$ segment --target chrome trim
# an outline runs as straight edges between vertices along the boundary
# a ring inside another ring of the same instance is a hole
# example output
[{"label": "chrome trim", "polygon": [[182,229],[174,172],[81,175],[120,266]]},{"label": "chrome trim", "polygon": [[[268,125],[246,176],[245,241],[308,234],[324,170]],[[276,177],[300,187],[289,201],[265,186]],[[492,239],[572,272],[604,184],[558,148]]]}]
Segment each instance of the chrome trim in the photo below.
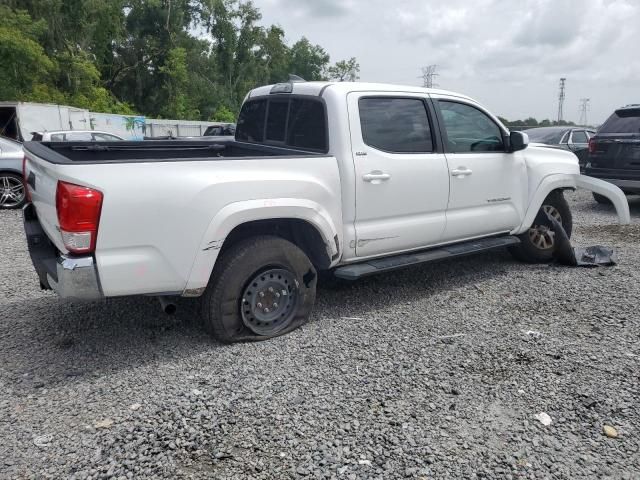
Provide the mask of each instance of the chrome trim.
[{"label": "chrome trim", "polygon": [[58,257],[56,266],[57,272],[57,282],[51,275],[47,275],[47,279],[51,287],[60,297],[83,300],[96,300],[104,298],[101,290],[95,261],[93,257],[72,257],[63,254]]}]

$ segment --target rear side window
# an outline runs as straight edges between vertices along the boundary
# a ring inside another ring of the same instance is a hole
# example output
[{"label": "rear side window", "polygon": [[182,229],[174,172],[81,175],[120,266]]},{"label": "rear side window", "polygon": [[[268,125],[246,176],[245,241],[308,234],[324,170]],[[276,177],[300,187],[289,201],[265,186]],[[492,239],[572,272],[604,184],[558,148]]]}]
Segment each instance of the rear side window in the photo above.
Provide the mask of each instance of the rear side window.
[{"label": "rear side window", "polygon": [[425,104],[421,99],[394,98],[363,98],[358,101],[362,133],[364,143],[374,148],[391,153],[428,153],[433,151],[433,145],[430,125]]},{"label": "rear side window", "polygon": [[243,105],[236,128],[236,139],[240,141],[281,145],[293,148],[322,152],[328,151],[328,136],[324,103],[318,100],[287,96],[264,99],[250,100]]},{"label": "rear side window", "polygon": [[588,140],[586,132],[582,131],[574,131],[572,135],[572,142],[575,144],[584,144],[588,143]]},{"label": "rear side window", "polygon": [[640,108],[630,108],[628,109],[622,109],[615,112],[602,126],[597,133],[633,133],[640,134]]}]

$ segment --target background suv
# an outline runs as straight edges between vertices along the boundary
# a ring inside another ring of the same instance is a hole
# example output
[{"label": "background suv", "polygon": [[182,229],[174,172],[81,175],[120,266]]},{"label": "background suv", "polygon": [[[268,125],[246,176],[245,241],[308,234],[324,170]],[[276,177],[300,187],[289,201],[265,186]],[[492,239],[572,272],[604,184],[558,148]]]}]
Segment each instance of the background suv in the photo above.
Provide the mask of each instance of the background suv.
[{"label": "background suv", "polygon": [[[634,104],[616,110],[611,116],[600,128],[597,133],[589,142],[589,157],[586,167],[586,175],[605,180],[618,186],[627,194],[640,194],[640,104]],[[594,198],[600,203],[606,203],[607,199],[594,193]]]}]

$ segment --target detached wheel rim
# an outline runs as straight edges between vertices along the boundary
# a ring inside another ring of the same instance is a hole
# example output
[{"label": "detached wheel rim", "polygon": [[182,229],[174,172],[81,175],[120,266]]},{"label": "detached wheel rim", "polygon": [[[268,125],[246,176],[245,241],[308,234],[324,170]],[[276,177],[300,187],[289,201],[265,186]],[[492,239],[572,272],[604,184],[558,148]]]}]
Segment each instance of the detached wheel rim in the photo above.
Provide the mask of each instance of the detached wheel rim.
[{"label": "detached wheel rim", "polygon": [[[548,225],[533,225],[529,231],[529,237],[533,245],[540,250],[549,250],[554,248],[555,244],[555,233]],[[541,210],[548,214],[562,224],[562,217],[559,211],[554,206],[548,205],[544,205]]]},{"label": "detached wheel rim", "polygon": [[21,180],[15,177],[9,176],[0,176],[0,207],[15,207],[21,204],[25,197],[25,191],[24,186]]},{"label": "detached wheel rim", "polygon": [[295,315],[296,308],[299,296],[299,284],[292,272],[282,269],[270,269],[258,274],[249,282],[243,292],[240,306],[242,319],[245,326],[255,334],[264,336],[273,335],[288,326]]}]

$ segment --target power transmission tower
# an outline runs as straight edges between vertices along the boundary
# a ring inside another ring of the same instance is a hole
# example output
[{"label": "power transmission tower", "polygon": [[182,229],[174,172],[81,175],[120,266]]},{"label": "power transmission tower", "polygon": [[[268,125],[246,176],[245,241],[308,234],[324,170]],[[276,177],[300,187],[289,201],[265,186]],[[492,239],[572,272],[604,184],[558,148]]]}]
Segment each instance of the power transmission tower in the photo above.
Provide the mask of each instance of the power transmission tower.
[{"label": "power transmission tower", "polygon": [[565,90],[566,78],[561,78],[560,81],[559,105],[558,110],[558,123],[560,123],[563,119],[563,109],[565,98]]},{"label": "power transmission tower", "polygon": [[580,118],[579,125],[583,126],[587,126],[588,122],[588,112],[590,108],[590,99],[588,98],[583,98],[581,99],[580,100]]},{"label": "power transmission tower", "polygon": [[439,86],[434,83],[434,78],[440,75],[436,73],[437,65],[430,65],[422,68],[422,74],[419,78],[423,78],[423,87],[428,88],[433,88]]}]

